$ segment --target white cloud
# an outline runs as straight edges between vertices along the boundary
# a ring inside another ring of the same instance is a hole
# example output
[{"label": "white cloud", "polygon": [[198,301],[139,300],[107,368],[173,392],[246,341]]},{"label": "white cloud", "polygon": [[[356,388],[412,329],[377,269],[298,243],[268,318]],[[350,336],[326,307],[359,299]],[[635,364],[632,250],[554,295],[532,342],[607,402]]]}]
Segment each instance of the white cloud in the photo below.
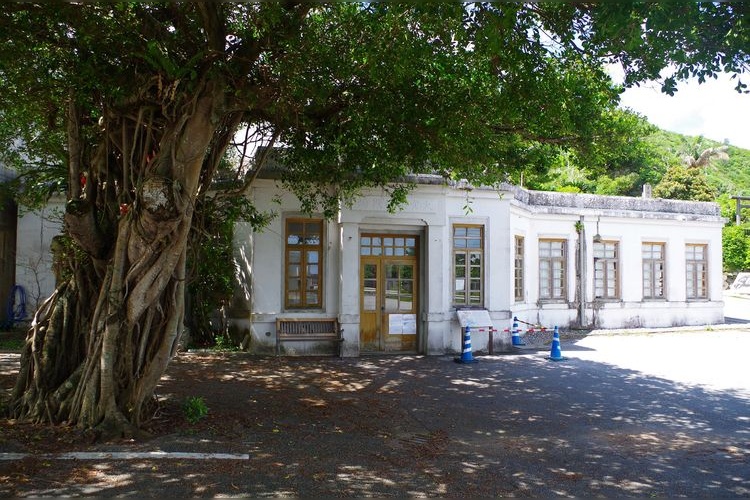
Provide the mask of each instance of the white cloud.
[{"label": "white cloud", "polygon": [[[750,150],[750,94],[740,94],[735,91],[736,80],[732,80],[728,74],[721,74],[716,80],[712,79],[702,84],[698,84],[697,80],[680,83],[676,94],[671,96],[661,93],[659,85],[653,82],[626,90],[621,97],[621,105],[647,117],[650,122],[663,129],[687,135],[696,136],[700,135],[718,141],[727,140],[730,144]],[[743,82],[750,83],[750,75],[744,75]]]}]

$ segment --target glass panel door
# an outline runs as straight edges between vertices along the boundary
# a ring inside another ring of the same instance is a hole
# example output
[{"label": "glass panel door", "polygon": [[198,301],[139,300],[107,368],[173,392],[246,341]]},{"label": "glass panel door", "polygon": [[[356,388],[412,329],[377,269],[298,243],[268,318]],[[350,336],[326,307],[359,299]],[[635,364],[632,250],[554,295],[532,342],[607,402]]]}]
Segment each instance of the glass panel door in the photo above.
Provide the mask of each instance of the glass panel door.
[{"label": "glass panel door", "polygon": [[383,342],[386,351],[415,351],[417,346],[417,321],[415,291],[415,273],[416,263],[410,262],[385,260],[384,264],[385,272],[385,305],[380,323],[384,326],[382,333]]},{"label": "glass panel door", "polygon": [[378,332],[379,328],[381,303],[380,296],[379,275],[380,263],[376,260],[369,258],[363,259],[361,265],[361,289],[360,340],[360,349],[364,351],[381,351],[382,347]]},{"label": "glass panel door", "polygon": [[417,279],[418,273],[417,246],[418,240],[416,236],[387,235],[381,234],[363,234],[360,238],[360,300],[361,307],[360,322],[360,350],[367,352],[412,352],[417,350]]}]

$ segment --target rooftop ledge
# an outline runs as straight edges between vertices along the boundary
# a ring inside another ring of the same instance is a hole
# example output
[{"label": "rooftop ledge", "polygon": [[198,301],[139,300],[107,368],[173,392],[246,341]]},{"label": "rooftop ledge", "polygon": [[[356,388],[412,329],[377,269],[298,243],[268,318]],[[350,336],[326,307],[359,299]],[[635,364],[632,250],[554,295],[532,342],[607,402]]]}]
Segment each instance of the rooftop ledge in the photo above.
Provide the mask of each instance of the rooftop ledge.
[{"label": "rooftop ledge", "polygon": [[534,191],[529,191],[511,185],[509,190],[513,193],[515,199],[529,206],[550,207],[560,207],[580,209],[623,210],[641,212],[673,213],[717,217],[721,216],[719,204],[711,202],[704,202],[637,197],[615,196]]},{"label": "rooftop ledge", "polygon": [[[464,181],[453,181],[448,183],[455,189],[467,189],[492,190],[510,193],[516,201],[530,207],[542,207],[583,210],[605,210],[681,214],[720,218],[721,214],[719,204],[712,202],[691,201],[644,197],[618,196],[528,190],[508,183],[502,183],[495,187],[475,187]],[[435,176],[415,176],[414,181],[420,184],[437,184]]]},{"label": "rooftop ledge", "polygon": [[658,198],[602,195],[528,190],[509,183],[501,183],[495,186],[474,186],[465,180],[454,181],[437,174],[414,174],[403,177],[403,181],[421,185],[443,185],[458,190],[494,191],[503,194],[512,195],[513,199],[531,208],[535,207],[552,209],[597,210],[661,213],[666,214],[681,214],[700,217],[715,218],[721,218],[720,208],[717,203],[666,199]]}]

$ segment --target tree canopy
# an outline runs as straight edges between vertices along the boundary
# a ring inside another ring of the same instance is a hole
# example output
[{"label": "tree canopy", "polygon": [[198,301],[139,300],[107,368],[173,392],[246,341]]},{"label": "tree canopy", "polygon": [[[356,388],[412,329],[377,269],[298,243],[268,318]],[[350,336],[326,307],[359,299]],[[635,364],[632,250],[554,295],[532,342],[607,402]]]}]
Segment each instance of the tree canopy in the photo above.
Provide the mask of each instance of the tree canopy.
[{"label": "tree canopy", "polygon": [[[54,296],[36,313],[10,410],[19,418],[78,424],[111,433],[133,432],[173,351],[183,323],[186,246],[197,207],[201,207],[225,153],[243,127],[260,147],[281,146],[285,182],[301,197],[305,208],[329,214],[365,186],[383,186],[391,191],[395,205],[402,200],[407,174],[430,172],[490,185],[524,171],[544,172],[564,152],[605,165],[608,151],[628,146],[615,108],[619,91],[602,68],[603,62],[623,65],[626,86],[657,77],[669,67],[662,89],[673,93],[675,81],[692,75],[704,80],[722,71],[741,73],[749,66],[748,6],[742,2],[688,3],[673,0],[661,2],[406,3],[199,2],[113,3],[63,2],[5,4],[0,14],[0,81],[0,151],[6,164],[18,168],[17,190],[30,202],[52,189],[66,189],[66,242],[56,247],[66,267]],[[235,173],[241,184],[251,183],[263,163],[247,162]]]},{"label": "tree canopy", "polygon": [[[572,148],[587,161],[607,162],[599,156],[620,149],[624,131],[614,108],[618,92],[601,69],[602,61],[622,64],[627,86],[662,77],[660,72],[670,64],[673,74],[663,79],[665,91],[671,92],[674,80],[692,75],[704,80],[723,70],[739,73],[748,68],[747,6],[741,3],[673,3],[520,3],[395,5],[385,4],[223,3],[111,4],[17,4],[7,9],[0,21],[7,38],[0,48],[0,66],[5,84],[2,102],[4,144],[20,140],[24,154],[7,163],[30,166],[31,187],[66,179],[68,103],[74,95],[85,141],[94,142],[111,116],[129,116],[151,131],[162,127],[154,108],[173,115],[185,110],[180,98],[210,81],[225,88],[219,120],[227,131],[245,124],[287,146],[289,175],[302,195],[311,192],[305,182],[326,184],[347,180],[343,195],[363,185],[387,184],[414,171],[431,170],[490,184],[522,168],[546,170],[561,147]],[[140,153],[141,144],[130,148],[130,157]]]}]

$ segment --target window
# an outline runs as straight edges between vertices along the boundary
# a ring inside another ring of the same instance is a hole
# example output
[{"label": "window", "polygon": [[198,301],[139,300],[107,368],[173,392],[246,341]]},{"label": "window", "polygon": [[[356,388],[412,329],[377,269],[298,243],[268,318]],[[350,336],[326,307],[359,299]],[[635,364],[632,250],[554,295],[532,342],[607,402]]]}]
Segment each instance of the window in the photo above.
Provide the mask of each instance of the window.
[{"label": "window", "polygon": [[287,308],[322,308],[322,284],[321,280],[322,270],[322,232],[323,222],[319,219],[286,219],[285,269],[285,304]]},{"label": "window", "polygon": [[707,286],[707,245],[693,244],[688,244],[686,247],[686,271],[687,293],[687,299],[708,299]]},{"label": "window", "polygon": [[414,311],[414,264],[387,264],[385,267],[385,300],[386,311],[410,312]]},{"label": "window", "polygon": [[665,299],[665,245],[662,243],[642,243],[642,250],[643,286],[643,299]]},{"label": "window", "polygon": [[360,238],[360,255],[365,256],[385,256],[389,257],[394,256],[399,257],[404,256],[415,257],[417,252],[416,241],[416,237],[412,236],[397,237],[399,236],[377,235],[363,234]]},{"label": "window", "polygon": [[566,300],[566,244],[565,240],[539,240],[539,298],[542,300]]},{"label": "window", "polygon": [[524,298],[524,239],[522,236],[515,236],[514,263],[514,297],[516,302],[522,302]]},{"label": "window", "polygon": [[595,298],[606,299],[619,299],[619,282],[618,269],[619,251],[617,242],[601,241],[603,242],[595,242],[593,247],[594,269],[594,278]]},{"label": "window", "polygon": [[483,227],[472,225],[454,225],[453,230],[453,246],[454,280],[453,303],[459,306],[483,306]]}]

